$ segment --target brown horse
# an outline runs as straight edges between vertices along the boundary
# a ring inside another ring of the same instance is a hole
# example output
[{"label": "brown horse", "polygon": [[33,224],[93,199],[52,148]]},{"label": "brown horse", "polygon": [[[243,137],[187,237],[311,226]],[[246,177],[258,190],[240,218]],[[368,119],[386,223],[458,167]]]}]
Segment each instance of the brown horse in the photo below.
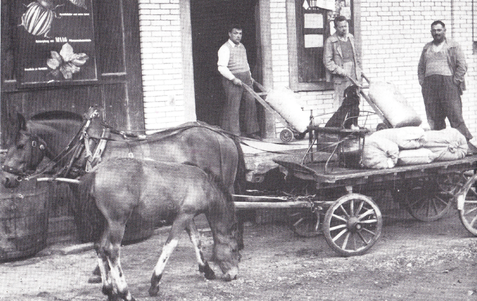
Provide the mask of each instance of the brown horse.
[{"label": "brown horse", "polygon": [[104,293],[111,299],[119,297],[125,300],[134,300],[128,289],[124,274],[120,264],[120,247],[127,221],[134,209],[144,220],[151,221],[172,216],[173,222],[172,227],[152,276],[149,292],[151,296],[157,295],[163,271],[169,257],[178,243],[180,233],[186,229],[194,246],[200,271],[208,280],[216,277],[204,257],[201,250],[198,231],[193,221],[194,217],[202,213],[206,214],[214,240],[214,257],[225,276],[224,279],[229,281],[237,278],[240,256],[235,235],[237,224],[232,196],[220,181],[197,167],[183,164],[140,160],[129,158],[111,158],[98,166],[97,170],[85,175],[82,180],[82,184],[89,188],[89,193],[106,220],[104,231],[100,239],[95,245],[97,253]]},{"label": "brown horse", "polygon": [[[63,167],[74,154],[74,149],[65,152],[87,121],[85,129],[90,144],[95,145],[101,140],[107,142],[106,146],[102,153],[101,161],[111,157],[132,157],[142,159],[151,159],[164,162],[189,163],[209,171],[220,179],[231,193],[241,193],[245,186],[245,164],[239,138],[220,129],[203,123],[193,122],[149,135],[144,139],[130,138],[124,133],[118,132],[104,125],[93,107],[84,117],[74,113],[61,111],[56,111],[41,113],[34,116],[27,122],[22,115],[18,114],[18,129],[11,139],[13,143],[8,149],[2,168],[4,172],[2,181],[5,186],[13,187],[18,185],[18,176],[25,176],[36,170],[44,155],[56,164],[56,169]],[[93,230],[88,228],[89,221],[82,221],[84,205],[91,202],[77,198],[75,203],[77,223],[81,230],[80,235],[83,241],[91,241]],[[86,153],[83,151],[73,166],[61,175],[65,177],[75,177],[84,172]],[[242,219],[239,217],[239,246],[243,249],[243,241],[242,237],[243,229]],[[70,185],[75,195],[80,194],[76,186]],[[105,135],[105,129],[109,134]]]}]

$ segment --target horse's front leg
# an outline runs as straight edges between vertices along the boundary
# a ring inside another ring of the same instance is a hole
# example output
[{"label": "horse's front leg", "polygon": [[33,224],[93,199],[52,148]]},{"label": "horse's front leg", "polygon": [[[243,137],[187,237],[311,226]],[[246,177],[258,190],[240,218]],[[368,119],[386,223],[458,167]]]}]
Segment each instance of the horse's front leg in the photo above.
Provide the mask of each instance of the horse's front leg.
[{"label": "horse's front leg", "polygon": [[181,232],[186,228],[188,223],[193,219],[193,216],[183,214],[178,217],[174,222],[168,237],[162,249],[161,254],[155,267],[151,279],[151,285],[149,291],[150,296],[156,296],[159,291],[159,283],[162,277],[165,266],[167,262],[177,245],[180,237]]},{"label": "horse's front leg", "polygon": [[199,264],[199,272],[204,274],[205,278],[210,279],[215,279],[215,273],[210,267],[208,263],[204,258],[203,253],[201,247],[200,235],[196,225],[193,220],[187,225],[186,230],[194,247],[198,264]]}]

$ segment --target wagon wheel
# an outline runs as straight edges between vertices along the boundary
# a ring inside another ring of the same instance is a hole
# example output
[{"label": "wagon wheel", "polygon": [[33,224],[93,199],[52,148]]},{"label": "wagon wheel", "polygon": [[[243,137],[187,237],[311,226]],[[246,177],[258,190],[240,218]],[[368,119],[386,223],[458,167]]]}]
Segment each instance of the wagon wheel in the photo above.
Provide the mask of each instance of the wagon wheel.
[{"label": "wagon wheel", "polygon": [[293,131],[288,128],[284,128],[280,133],[280,138],[282,142],[290,142],[294,139],[294,135]]},{"label": "wagon wheel", "polygon": [[320,214],[321,214],[320,210],[307,208],[302,209],[293,211],[289,215],[289,225],[292,231],[298,235],[302,237],[313,237],[317,236],[321,234],[320,227],[321,219]]},{"label": "wagon wheel", "polygon": [[430,177],[414,180],[412,184],[408,185],[409,189],[403,188],[398,197],[405,208],[412,216],[418,220],[428,222],[438,220],[447,214],[452,204],[453,197],[455,194],[462,180],[462,175],[458,173],[450,173],[440,176],[434,177]]},{"label": "wagon wheel", "polygon": [[361,255],[365,253],[374,245],[381,235],[382,227],[382,215],[377,205],[369,198],[361,194],[351,193],[338,199],[326,212],[323,224],[323,230],[326,241],[333,250],[343,256],[348,256]]},{"label": "wagon wheel", "polygon": [[459,217],[462,223],[467,230],[475,236],[477,236],[477,188],[475,183],[477,179],[474,175],[464,187],[462,192],[457,198],[457,206],[459,213]]}]

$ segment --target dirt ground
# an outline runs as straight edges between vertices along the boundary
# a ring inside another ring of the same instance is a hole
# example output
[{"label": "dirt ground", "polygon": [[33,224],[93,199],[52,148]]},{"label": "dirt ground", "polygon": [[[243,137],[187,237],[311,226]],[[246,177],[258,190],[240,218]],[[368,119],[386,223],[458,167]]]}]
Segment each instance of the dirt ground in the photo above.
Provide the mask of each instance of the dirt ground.
[{"label": "dirt ground", "polygon": [[[416,221],[401,210],[383,210],[383,236],[366,255],[347,258],[339,257],[329,248],[322,236],[311,238],[300,238],[285,225],[274,223],[265,225],[249,224],[245,230],[246,249],[242,251],[239,279],[231,282],[220,280],[207,280],[199,274],[192,247],[185,233],[167,265],[158,297],[150,297],[147,292],[151,273],[167,235],[166,231],[157,231],[153,237],[145,241],[122,247],[122,263],[131,292],[139,300],[477,300],[477,240],[461,225],[455,210],[438,222],[426,223]],[[87,280],[96,263],[94,250],[87,250],[76,254],[62,255],[57,251],[63,246],[52,246],[33,258],[0,264],[0,300],[105,300],[99,284],[89,284]],[[205,228],[201,232],[206,254],[210,257],[212,244],[210,232]],[[220,275],[219,268],[213,263],[212,268]]]}]

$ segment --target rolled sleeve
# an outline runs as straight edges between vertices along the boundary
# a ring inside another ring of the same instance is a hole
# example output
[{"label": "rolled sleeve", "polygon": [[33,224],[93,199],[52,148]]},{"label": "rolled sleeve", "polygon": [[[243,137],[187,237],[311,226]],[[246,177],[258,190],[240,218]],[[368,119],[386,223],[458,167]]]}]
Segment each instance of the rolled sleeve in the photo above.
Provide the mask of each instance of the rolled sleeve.
[{"label": "rolled sleeve", "polygon": [[217,61],[218,69],[219,73],[226,78],[232,81],[235,77],[227,67],[229,62],[230,56],[230,49],[226,46],[224,45],[219,49],[218,54],[218,63]]}]

